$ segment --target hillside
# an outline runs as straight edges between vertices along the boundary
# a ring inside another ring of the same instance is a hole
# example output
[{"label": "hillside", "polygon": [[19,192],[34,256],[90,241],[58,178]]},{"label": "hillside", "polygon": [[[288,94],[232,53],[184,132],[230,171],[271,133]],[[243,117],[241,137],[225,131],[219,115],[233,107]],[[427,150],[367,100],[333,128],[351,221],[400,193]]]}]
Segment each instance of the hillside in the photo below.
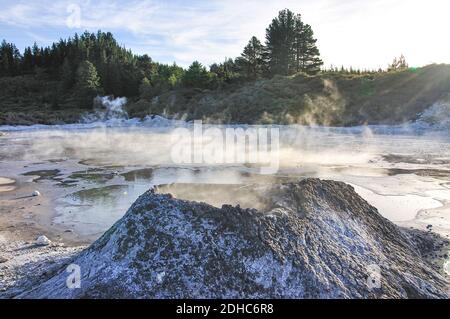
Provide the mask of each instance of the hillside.
[{"label": "hillside", "polygon": [[365,124],[397,124],[416,119],[417,115],[438,101],[449,98],[450,90],[450,65],[430,65],[424,68],[410,69],[405,71],[367,75],[347,75],[332,73],[309,76],[302,74],[288,77],[276,76],[271,79],[262,80],[231,86],[221,90],[207,91],[178,90],[169,92],[154,99],[151,103],[143,101],[129,105],[130,115],[142,116],[148,113],[163,114],[190,119],[203,119],[212,122],[237,123],[278,123],[283,124],[292,123],[334,125],[341,126]]},{"label": "hillside", "polygon": [[[58,81],[50,80],[43,74],[38,75],[28,75],[0,78],[0,125],[20,125],[43,124],[57,124],[79,122],[81,113],[87,111],[79,107],[75,101],[69,96],[60,95],[57,89],[58,85]],[[54,103],[58,100],[64,101],[60,106]]]},{"label": "hillside", "polygon": [[[314,76],[300,74],[292,76],[276,76],[272,78],[227,85],[214,90],[180,88],[171,90],[150,99],[138,98],[131,98],[127,106],[130,117],[144,117],[151,114],[155,114],[191,120],[200,119],[215,123],[274,123],[285,124],[290,123],[336,125],[341,126],[365,124],[397,124],[413,120],[422,112],[436,102],[448,98],[450,91],[450,65],[430,65],[422,68],[396,72],[365,75],[348,75],[337,73],[325,73]],[[0,125],[15,125],[71,123],[80,121],[80,115],[91,110],[79,106],[72,95],[58,95],[58,82],[47,79],[44,74],[0,78]]]},{"label": "hillside", "polygon": [[[127,107],[130,117],[144,117],[150,114],[156,114],[185,119],[201,119],[216,123],[281,123],[320,124],[342,126],[364,124],[397,124],[416,119],[417,115],[438,101],[449,98],[450,90],[450,65],[430,65],[422,68],[403,71],[364,75],[348,75],[337,73],[324,73],[314,76],[300,74],[292,76],[276,76],[272,78],[226,85],[214,90],[180,88],[171,90],[150,99],[138,98],[130,99]],[[0,125],[73,123],[80,120],[80,115],[90,110],[78,106],[72,95],[59,95],[56,89],[58,82],[47,79],[45,74],[0,78]]]}]

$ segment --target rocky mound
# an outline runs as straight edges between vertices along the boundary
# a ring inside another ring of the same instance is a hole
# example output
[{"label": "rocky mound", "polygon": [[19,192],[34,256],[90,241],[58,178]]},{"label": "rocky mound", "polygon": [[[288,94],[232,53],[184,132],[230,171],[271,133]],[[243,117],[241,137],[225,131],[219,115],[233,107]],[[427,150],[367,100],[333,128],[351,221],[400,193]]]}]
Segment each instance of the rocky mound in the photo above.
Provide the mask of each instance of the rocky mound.
[{"label": "rocky mound", "polygon": [[38,285],[32,290],[17,297],[28,298],[386,298],[449,298],[449,283],[428,265],[420,256],[429,243],[394,225],[379,214],[377,210],[357,195],[351,186],[338,182],[307,179],[300,182],[259,188],[257,190],[265,200],[266,209],[259,210],[227,206],[217,208],[206,204],[175,199],[170,195],[157,193],[151,190],[142,195],[119,221],[89,248],[72,260],[81,269],[81,289],[67,289],[66,282],[68,274],[63,267],[59,274]]}]

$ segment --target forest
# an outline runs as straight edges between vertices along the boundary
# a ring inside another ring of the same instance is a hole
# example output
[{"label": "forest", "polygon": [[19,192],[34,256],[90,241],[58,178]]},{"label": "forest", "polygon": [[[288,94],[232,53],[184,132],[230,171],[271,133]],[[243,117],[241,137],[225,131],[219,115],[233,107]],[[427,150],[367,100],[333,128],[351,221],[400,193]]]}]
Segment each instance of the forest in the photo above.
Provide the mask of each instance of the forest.
[{"label": "forest", "polygon": [[[198,92],[220,92],[253,85],[257,81],[272,81],[278,77],[295,76],[312,77],[325,74],[354,75],[370,75],[409,69],[403,54],[385,70],[361,70],[324,66],[312,27],[303,21],[300,15],[284,8],[267,28],[264,42],[253,35],[239,56],[206,66],[195,60],[186,70],[176,64],[165,64],[155,61],[147,54],[137,55],[117,42],[112,33],[99,31],[95,33],[85,32],[66,39],[62,39],[47,47],[40,47],[36,44],[25,48],[23,53],[12,43],[3,40],[0,49],[0,94],[2,98],[0,110],[0,124],[54,123],[78,121],[80,113],[92,109],[94,97],[100,95],[128,98],[129,115],[143,117],[149,114],[172,114],[189,113],[188,117],[217,115],[221,122],[240,121],[246,116],[228,110],[231,106],[225,105],[222,110],[213,105],[204,109],[189,105],[202,100]],[[251,111],[258,117],[249,120],[256,121],[265,111],[278,112],[277,102],[271,97],[266,101],[270,106]],[[183,93],[173,108],[173,100],[161,105],[158,101],[173,95],[179,95]],[[284,109],[292,107],[285,104]],[[303,105],[296,112],[302,111]]]},{"label": "forest", "polygon": [[214,89],[222,85],[237,82],[270,77],[277,75],[288,75],[300,72],[316,74],[323,64],[311,26],[303,22],[300,15],[286,9],[281,11],[266,30],[266,40],[264,45],[257,37],[252,37],[240,56],[235,59],[228,58],[221,63],[214,63],[208,68],[196,61],[186,70],[176,65],[162,64],[152,60],[149,55],[136,55],[119,44],[111,33],[104,32],[76,34],[67,40],[62,39],[48,47],[38,47],[36,43],[32,46],[25,48],[23,55],[13,43],[9,43],[3,40],[0,51],[0,77],[24,75],[46,75],[51,80],[59,80],[58,96],[72,91],[78,96],[90,97],[99,94],[133,97],[140,95],[148,98],[179,86]]}]

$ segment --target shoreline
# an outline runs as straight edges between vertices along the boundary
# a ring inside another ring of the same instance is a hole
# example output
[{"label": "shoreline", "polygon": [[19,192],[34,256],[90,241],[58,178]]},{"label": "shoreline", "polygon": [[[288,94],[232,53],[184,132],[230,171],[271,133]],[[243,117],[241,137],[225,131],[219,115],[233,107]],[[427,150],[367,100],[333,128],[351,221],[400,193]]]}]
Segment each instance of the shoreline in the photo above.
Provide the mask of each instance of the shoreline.
[{"label": "shoreline", "polygon": [[[0,234],[8,240],[21,241],[32,243],[39,235],[45,235],[53,241],[51,242],[64,243],[65,246],[74,247],[91,243],[91,241],[84,238],[80,238],[77,234],[67,232],[67,228],[61,226],[53,223],[56,213],[54,207],[54,198],[61,194],[55,187],[42,183],[35,185],[29,181],[32,176],[21,176],[14,182],[15,188],[9,191],[0,192]],[[31,196],[36,189],[46,196]]]},{"label": "shoreline", "polygon": [[[112,118],[107,120],[89,121],[87,122],[82,119],[83,112],[79,119],[75,121],[42,122],[22,123],[4,123],[0,124],[0,138],[9,132],[13,132],[32,129],[51,129],[57,127],[65,127],[84,126],[87,128],[106,127],[111,122],[114,126],[121,122],[129,122],[130,126],[143,124],[147,121],[157,120],[175,124],[180,123],[189,124],[193,124],[196,119],[185,120],[174,116],[168,116],[164,114],[146,114],[145,116],[135,117]],[[247,123],[232,121],[230,122],[216,121],[209,119],[203,122],[204,125],[231,126],[296,126],[308,128],[343,129],[355,129],[368,127],[393,128],[403,130],[408,128],[413,129],[420,129],[419,127],[415,128],[409,127],[416,124],[427,125],[426,129],[433,128],[431,123],[422,122],[418,123],[419,118],[412,120],[398,121],[394,122],[390,121],[375,121],[369,122],[365,121],[358,123],[344,124],[322,125],[314,123],[292,122],[293,123],[277,122],[264,123],[260,122]],[[441,130],[441,127],[436,127],[437,130]]]}]

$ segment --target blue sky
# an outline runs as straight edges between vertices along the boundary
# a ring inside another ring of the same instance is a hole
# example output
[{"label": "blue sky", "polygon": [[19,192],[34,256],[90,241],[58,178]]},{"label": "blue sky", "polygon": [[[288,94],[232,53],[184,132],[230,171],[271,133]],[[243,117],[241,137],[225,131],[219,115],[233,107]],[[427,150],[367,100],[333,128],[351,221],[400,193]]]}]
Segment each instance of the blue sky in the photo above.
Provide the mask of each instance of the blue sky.
[{"label": "blue sky", "polygon": [[326,64],[373,68],[384,67],[395,57],[403,53],[412,66],[420,66],[430,63],[450,63],[450,20],[447,16],[450,11],[450,0],[291,0],[195,0],[191,1],[169,0],[116,1],[64,0],[46,0],[24,1],[0,0],[0,38],[15,43],[21,50],[36,41],[40,45],[48,45],[60,38],[65,38],[77,32],[102,30],[111,31],[119,42],[137,53],[148,53],[154,60],[168,63],[175,62],[183,66],[189,65],[195,59],[207,65],[222,60],[226,57],[236,57],[253,34],[264,40],[265,29],[280,9],[287,8],[302,14],[304,21],[312,25],[324,60]]}]

